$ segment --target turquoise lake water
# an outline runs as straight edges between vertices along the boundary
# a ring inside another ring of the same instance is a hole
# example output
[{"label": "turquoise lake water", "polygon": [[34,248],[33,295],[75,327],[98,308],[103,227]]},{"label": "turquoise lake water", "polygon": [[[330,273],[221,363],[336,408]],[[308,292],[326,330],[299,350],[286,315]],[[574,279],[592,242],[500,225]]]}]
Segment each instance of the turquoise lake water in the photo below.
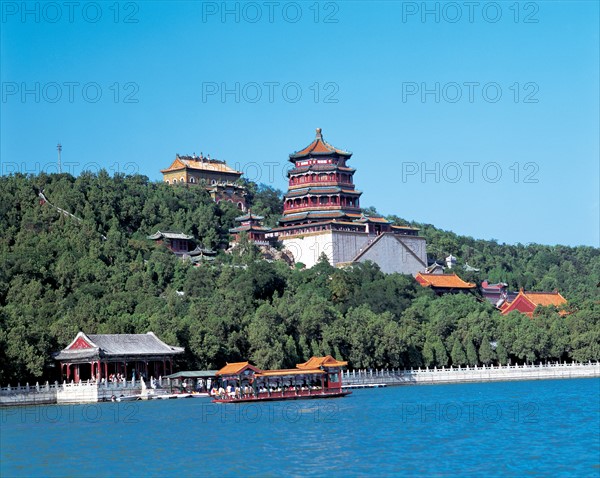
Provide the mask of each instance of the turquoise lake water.
[{"label": "turquoise lake water", "polygon": [[396,387],[356,391],[346,398],[241,405],[213,404],[207,399],[193,399],[64,406],[44,406],[0,409],[1,476],[223,476],[227,475],[250,476],[393,476],[558,476],[600,477],[600,379],[569,380]]}]

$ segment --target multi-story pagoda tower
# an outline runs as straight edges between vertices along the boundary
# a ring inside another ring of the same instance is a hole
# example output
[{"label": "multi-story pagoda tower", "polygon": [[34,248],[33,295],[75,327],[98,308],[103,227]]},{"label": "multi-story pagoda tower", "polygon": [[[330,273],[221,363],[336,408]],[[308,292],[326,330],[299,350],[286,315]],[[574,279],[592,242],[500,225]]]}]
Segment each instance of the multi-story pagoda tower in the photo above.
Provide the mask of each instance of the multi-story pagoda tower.
[{"label": "multi-story pagoda tower", "polygon": [[284,209],[283,216],[280,220],[280,226],[289,226],[334,220],[353,220],[361,218],[359,199],[362,193],[356,190],[353,181],[353,176],[355,169],[348,167],[346,163],[351,158],[352,153],[339,149],[327,143],[323,138],[321,128],[316,129],[316,138],[311,143],[300,151],[290,154],[289,159],[294,164],[294,168],[288,172],[289,182],[289,189],[284,198]]},{"label": "multi-story pagoda tower", "polygon": [[295,164],[288,174],[289,180],[288,192],[284,197],[284,210],[278,227],[267,233],[267,237],[277,237],[293,256],[295,261],[310,267],[318,262],[323,253],[333,266],[369,261],[376,262],[386,274],[395,272],[415,275],[426,268],[427,264],[424,238],[418,236],[418,229],[405,226],[395,226],[384,218],[364,216],[361,211],[359,200],[362,193],[355,189],[353,176],[356,170],[346,164],[353,154],[337,148],[323,140],[322,130],[318,127],[315,139],[302,150],[289,155],[289,160]]}]

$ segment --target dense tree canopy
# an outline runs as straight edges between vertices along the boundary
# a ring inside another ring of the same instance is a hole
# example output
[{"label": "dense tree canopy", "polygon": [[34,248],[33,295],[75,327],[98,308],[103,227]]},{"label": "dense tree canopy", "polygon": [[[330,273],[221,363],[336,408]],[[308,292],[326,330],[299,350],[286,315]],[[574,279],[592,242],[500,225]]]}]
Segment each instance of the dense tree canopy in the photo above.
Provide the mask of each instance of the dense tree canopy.
[{"label": "dense tree canopy", "polygon": [[[227,255],[228,231],[239,211],[228,204],[216,205],[201,188],[152,183],[144,176],[109,175],[102,172],[73,177],[68,174],[0,177],[0,383],[57,377],[50,354],[62,348],[81,330],[90,333],[142,333],[151,330],[167,342],[187,348],[179,366],[187,368],[218,368],[226,362],[249,359],[260,367],[289,367],[316,354],[330,354],[349,361],[351,367],[413,367],[572,360],[600,360],[600,307],[596,285],[600,279],[600,254],[597,248],[531,245],[505,245],[460,236],[424,225],[421,232],[427,237],[430,256],[441,258],[450,253],[481,271],[460,274],[467,280],[507,281],[511,288],[544,289],[558,288],[569,301],[569,315],[563,317],[551,309],[538,309],[533,320],[516,312],[503,318],[491,305],[472,294],[437,297],[408,276],[384,274],[371,262],[339,270],[322,261],[311,269],[289,268],[284,262],[265,262],[251,243]],[[205,246],[220,249],[217,260],[195,267],[145,238],[160,229],[184,232],[196,236]],[[280,191],[249,183],[252,209],[273,225],[281,211]],[[76,219],[39,200],[38,190],[43,190],[50,203],[75,215]]]}]

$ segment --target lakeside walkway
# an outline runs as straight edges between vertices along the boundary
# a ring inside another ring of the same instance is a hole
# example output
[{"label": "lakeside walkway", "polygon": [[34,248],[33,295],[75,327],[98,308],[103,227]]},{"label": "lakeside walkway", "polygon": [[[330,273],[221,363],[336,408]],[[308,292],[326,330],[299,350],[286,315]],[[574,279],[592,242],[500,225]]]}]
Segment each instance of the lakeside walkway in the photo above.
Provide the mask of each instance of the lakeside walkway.
[{"label": "lakeside walkway", "polygon": [[590,362],[588,363],[553,363],[538,365],[519,365],[429,368],[404,370],[390,370],[386,369],[376,370],[355,370],[343,372],[343,385],[385,384],[389,386],[398,385],[411,385],[505,381],[555,379],[582,378],[600,377],[600,362]]},{"label": "lakeside walkway", "polygon": [[[378,385],[392,386],[503,381],[583,378],[600,377],[600,362],[588,363],[553,363],[541,365],[528,365],[434,368],[403,370],[355,370],[342,372],[343,386]],[[82,382],[78,383],[59,383],[30,386],[30,385],[12,387],[8,386],[0,388],[0,406],[53,404],[60,403],[92,403],[109,400],[113,395],[119,397],[142,396],[146,387],[139,381],[132,381],[113,383]],[[170,379],[162,378],[157,381],[158,386],[166,393],[171,387]]]}]

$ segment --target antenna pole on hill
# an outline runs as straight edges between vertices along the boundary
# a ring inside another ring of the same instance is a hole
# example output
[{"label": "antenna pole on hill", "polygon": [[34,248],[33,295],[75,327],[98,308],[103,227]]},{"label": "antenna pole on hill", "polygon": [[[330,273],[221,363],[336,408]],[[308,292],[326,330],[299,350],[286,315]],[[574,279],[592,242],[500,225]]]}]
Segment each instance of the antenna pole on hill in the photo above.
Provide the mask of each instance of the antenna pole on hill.
[{"label": "antenna pole on hill", "polygon": [[61,173],[62,173],[61,160],[61,156],[62,146],[60,142],[57,144],[58,158],[58,172]]}]

